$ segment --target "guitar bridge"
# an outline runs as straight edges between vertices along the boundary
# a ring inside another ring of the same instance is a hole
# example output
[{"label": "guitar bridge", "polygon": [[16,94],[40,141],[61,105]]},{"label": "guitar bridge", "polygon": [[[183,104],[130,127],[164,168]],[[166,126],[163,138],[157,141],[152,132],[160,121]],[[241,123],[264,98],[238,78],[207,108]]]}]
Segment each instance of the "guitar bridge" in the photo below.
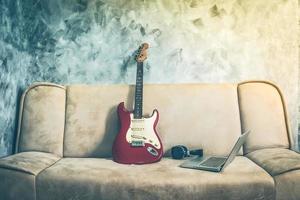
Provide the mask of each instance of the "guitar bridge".
[{"label": "guitar bridge", "polygon": [[131,146],[134,147],[144,147],[145,145],[144,141],[142,140],[134,140],[131,142]]}]

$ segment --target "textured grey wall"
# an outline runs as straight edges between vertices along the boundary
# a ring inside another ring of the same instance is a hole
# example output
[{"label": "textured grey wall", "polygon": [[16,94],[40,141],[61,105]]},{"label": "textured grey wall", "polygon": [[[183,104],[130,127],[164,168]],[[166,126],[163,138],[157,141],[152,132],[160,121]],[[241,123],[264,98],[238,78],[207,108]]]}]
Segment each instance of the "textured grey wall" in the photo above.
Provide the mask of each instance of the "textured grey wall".
[{"label": "textured grey wall", "polygon": [[145,81],[154,83],[169,82],[235,82],[247,79],[267,79],[273,81],[281,87],[287,99],[293,130],[296,138],[298,77],[297,30],[297,0],[230,0],[226,1],[216,0],[183,0],[179,1],[167,0],[146,1],[132,0],[110,0],[106,1],[92,0],[0,0],[0,136],[0,155],[6,155],[11,153],[14,137],[16,118],[16,109],[20,92],[34,81],[49,81],[59,83],[133,83],[135,75],[135,67],[132,55],[137,46],[144,41],[150,42],[149,59],[146,66]]}]

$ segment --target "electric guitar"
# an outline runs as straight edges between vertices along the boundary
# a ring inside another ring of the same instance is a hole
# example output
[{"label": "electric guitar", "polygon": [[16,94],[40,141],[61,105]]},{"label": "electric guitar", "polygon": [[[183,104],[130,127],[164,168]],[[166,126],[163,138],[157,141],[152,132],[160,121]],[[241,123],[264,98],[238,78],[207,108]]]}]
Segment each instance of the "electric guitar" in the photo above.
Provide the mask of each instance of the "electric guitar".
[{"label": "electric guitar", "polygon": [[112,150],[113,158],[115,162],[126,164],[144,164],[156,162],[160,160],[163,154],[163,147],[160,139],[157,133],[156,128],[157,122],[158,124],[159,114],[156,108],[153,112],[151,117],[147,118],[143,117],[143,62],[147,57],[147,50],[149,46],[147,43],[143,43],[140,47],[136,56],[135,59],[137,63],[137,74],[136,79],[135,94],[134,111],[132,112],[126,109],[123,102],[118,105],[118,113],[121,126],[118,134],[115,139]]}]

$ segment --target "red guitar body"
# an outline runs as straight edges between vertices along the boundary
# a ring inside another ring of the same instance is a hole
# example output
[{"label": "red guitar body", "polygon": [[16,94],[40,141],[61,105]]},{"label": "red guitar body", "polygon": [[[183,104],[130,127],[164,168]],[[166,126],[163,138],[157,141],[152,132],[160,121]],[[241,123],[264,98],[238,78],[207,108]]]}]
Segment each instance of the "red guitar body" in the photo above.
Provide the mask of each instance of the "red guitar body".
[{"label": "red guitar body", "polygon": [[[120,122],[120,130],[118,134],[115,139],[112,150],[113,156],[113,161],[124,164],[144,164],[156,162],[160,160],[163,154],[163,149],[161,141],[157,134],[156,130],[156,126],[159,118],[159,114],[157,110],[154,110],[152,116],[148,118],[134,119],[133,113],[129,111],[124,107],[124,103],[123,102],[118,105],[118,114]],[[138,147],[132,144],[138,144]]]}]

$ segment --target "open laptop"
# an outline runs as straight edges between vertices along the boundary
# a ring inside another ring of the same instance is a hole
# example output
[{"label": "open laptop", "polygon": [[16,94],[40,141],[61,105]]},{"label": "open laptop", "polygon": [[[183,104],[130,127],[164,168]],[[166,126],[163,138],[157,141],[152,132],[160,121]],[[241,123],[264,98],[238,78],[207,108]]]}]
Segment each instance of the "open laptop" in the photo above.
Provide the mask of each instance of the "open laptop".
[{"label": "open laptop", "polygon": [[250,131],[247,131],[241,135],[238,139],[230,153],[229,156],[225,157],[216,156],[202,157],[197,157],[186,161],[180,165],[180,167],[187,168],[204,170],[208,171],[219,172],[223,170],[226,166],[232,162],[237,154],[238,154],[239,150],[246,140],[247,137]]}]

